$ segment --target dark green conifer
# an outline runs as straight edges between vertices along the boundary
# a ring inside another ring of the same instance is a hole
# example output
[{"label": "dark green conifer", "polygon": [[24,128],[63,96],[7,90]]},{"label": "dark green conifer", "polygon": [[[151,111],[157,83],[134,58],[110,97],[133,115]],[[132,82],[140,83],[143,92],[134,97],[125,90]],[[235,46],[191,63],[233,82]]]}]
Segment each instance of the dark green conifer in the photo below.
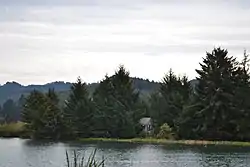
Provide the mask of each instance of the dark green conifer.
[{"label": "dark green conifer", "polygon": [[157,129],[165,123],[166,123],[176,132],[178,128],[178,122],[177,122],[181,113],[182,113],[183,107],[187,102],[189,100],[190,90],[190,85],[188,81],[186,76],[181,77],[177,77],[172,70],[171,68],[169,71],[164,77],[159,90],[151,96],[151,109],[152,115],[155,121],[156,131],[157,134]]},{"label": "dark green conifer", "polygon": [[120,66],[113,76],[110,77],[106,76],[94,93],[94,100],[97,110],[99,114],[99,121],[97,121],[99,125],[104,125],[102,131],[106,131],[106,133],[111,137],[128,138],[135,137],[137,124],[139,123],[139,118],[138,114],[144,109],[138,108],[139,98],[139,93],[134,88],[132,80],[129,76],[129,72],[123,67],[125,66]]},{"label": "dark green conifer", "polygon": [[78,81],[72,85],[70,95],[65,105],[66,105],[64,112],[64,117],[66,120],[68,128],[72,133],[72,135],[76,135],[82,137],[89,137],[91,132],[91,130],[93,127],[93,106],[86,87],[86,83],[82,82],[81,78],[80,77],[76,80]]},{"label": "dark green conifer", "polygon": [[[212,139],[216,140],[227,139],[229,140],[235,137],[236,128],[236,124],[232,121],[237,114],[235,109],[234,96],[236,94],[237,86],[237,62],[235,58],[229,56],[227,51],[220,48],[216,48],[203,59],[203,63],[200,63],[201,69],[196,71],[200,77],[197,78],[198,84],[196,90],[196,94],[194,102],[187,107],[184,112],[185,118],[183,118],[185,123],[181,127],[185,129],[190,129],[188,136],[195,136],[199,138]],[[185,132],[184,129],[180,131]]]}]

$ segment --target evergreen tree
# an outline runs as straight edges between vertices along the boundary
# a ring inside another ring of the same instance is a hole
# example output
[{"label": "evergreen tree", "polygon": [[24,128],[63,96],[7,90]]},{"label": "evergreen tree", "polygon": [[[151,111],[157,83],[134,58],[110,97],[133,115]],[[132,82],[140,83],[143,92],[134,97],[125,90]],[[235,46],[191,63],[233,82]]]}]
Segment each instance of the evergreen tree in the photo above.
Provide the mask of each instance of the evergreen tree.
[{"label": "evergreen tree", "polygon": [[116,100],[116,105],[114,105],[114,109],[117,109],[116,113],[120,112],[120,116],[118,118],[119,121],[117,122],[119,127],[118,131],[117,131],[119,135],[118,136],[122,138],[127,138],[134,137],[136,134],[136,127],[138,126],[143,110],[143,109],[138,108],[140,101],[139,96],[139,92],[134,89],[133,82],[130,77],[130,75],[123,65],[121,65],[117,71],[116,71],[114,76],[112,76],[111,83],[113,87],[114,96]]},{"label": "evergreen tree", "polygon": [[93,106],[86,87],[86,83],[82,82],[81,78],[78,78],[76,83],[73,83],[72,87],[71,88],[71,93],[68,100],[67,99],[64,115],[64,117],[66,120],[69,131],[72,131],[73,134],[83,137],[90,137],[93,126]]},{"label": "evergreen tree", "polygon": [[13,122],[17,122],[18,121],[20,117],[20,113],[18,111],[17,107],[15,103],[12,99],[8,99],[3,105],[2,112],[3,117],[5,121],[5,122],[9,123]]},{"label": "evergreen tree", "polygon": [[62,119],[60,110],[54,102],[48,97],[42,93],[38,91],[34,90],[26,99],[26,100],[23,108],[22,119],[24,123],[25,121],[27,130],[29,131],[34,138],[44,138],[57,139],[61,138],[62,134],[64,133],[62,123]]},{"label": "evergreen tree", "polygon": [[4,123],[5,122],[4,117],[2,110],[2,106],[0,104],[0,124]]},{"label": "evergreen tree", "polygon": [[44,98],[46,97],[40,92],[35,90],[30,93],[30,94],[26,99],[23,109],[22,116],[22,121],[27,124],[26,125],[27,130],[32,134],[30,135],[38,136],[35,134],[39,134],[39,130],[44,127],[43,126],[42,121],[43,113],[47,110],[48,106],[46,103],[48,101]]},{"label": "evergreen tree", "polygon": [[151,96],[151,103],[152,117],[153,117],[156,124],[156,128],[158,128],[164,124],[165,123],[166,123],[176,132],[178,128],[178,121],[179,117],[182,112],[184,106],[187,102],[189,100],[190,90],[190,85],[186,76],[181,77],[177,77],[172,70],[173,69],[170,69],[163,79],[163,81],[161,84],[160,89]]},{"label": "evergreen tree", "polygon": [[25,96],[22,94],[18,100],[17,103],[17,108],[18,116],[18,120],[21,120],[21,115],[23,111],[23,107],[25,103]]},{"label": "evergreen tree", "polygon": [[[236,130],[237,125],[233,120],[238,114],[236,111],[234,100],[234,95],[236,94],[238,77],[237,73],[238,69],[236,59],[228,56],[228,51],[220,48],[216,48],[203,59],[203,63],[200,62],[201,70],[196,70],[199,76],[197,79],[199,82],[197,88],[194,102],[187,107],[183,113],[181,127],[181,135],[189,137],[193,136],[199,138],[211,139],[215,139],[220,140],[225,139],[229,140],[234,138],[237,131]],[[190,129],[188,135],[186,129]]]},{"label": "evergreen tree", "polygon": [[138,105],[142,106],[142,102],[140,105],[139,97],[139,93],[134,89],[132,81],[129,76],[129,72],[123,67],[125,66],[120,66],[113,76],[109,77],[106,76],[94,93],[94,100],[97,110],[95,115],[99,115],[98,120],[99,127],[102,126],[102,131],[106,131],[109,135],[111,137],[126,138],[130,138],[135,136],[141,114],[146,110],[138,107]]},{"label": "evergreen tree", "polygon": [[113,120],[112,116],[114,116],[112,112],[113,112],[112,107],[114,103],[113,103],[115,100],[113,94],[113,90],[111,84],[111,78],[106,75],[105,77],[106,78],[102,80],[99,85],[95,90],[93,94],[93,99],[95,108],[94,119],[94,127],[95,127],[94,131],[94,135],[98,137],[109,137],[111,132],[109,131],[114,128],[111,120]]},{"label": "evergreen tree", "polygon": [[237,113],[237,116],[235,113],[234,121],[236,125],[237,137],[238,140],[249,140],[250,138],[250,134],[249,136],[248,129],[250,128],[249,124],[250,118],[250,106],[249,102],[250,86],[249,64],[249,55],[244,50],[244,56],[242,61],[237,71],[238,76],[236,93],[234,99],[235,105],[235,109]]},{"label": "evergreen tree", "polygon": [[50,107],[46,110],[44,112],[41,119],[43,127],[42,126],[39,130],[39,135],[37,132],[37,137],[41,138],[60,139],[64,137],[65,135],[64,126],[62,118],[61,111],[52,101],[48,100],[47,103]]},{"label": "evergreen tree", "polygon": [[47,94],[46,94],[49,99],[56,105],[58,105],[59,101],[59,99],[54,89],[49,89]]},{"label": "evergreen tree", "polygon": [[60,109],[59,104],[59,99],[54,89],[49,89],[46,95],[49,100],[50,106],[50,111],[45,113],[44,116],[45,116],[45,120],[47,120],[46,125],[47,130],[45,131],[49,131],[53,132],[52,135],[52,137],[57,139],[62,138],[66,138],[68,134],[65,123],[63,116],[63,111]]}]

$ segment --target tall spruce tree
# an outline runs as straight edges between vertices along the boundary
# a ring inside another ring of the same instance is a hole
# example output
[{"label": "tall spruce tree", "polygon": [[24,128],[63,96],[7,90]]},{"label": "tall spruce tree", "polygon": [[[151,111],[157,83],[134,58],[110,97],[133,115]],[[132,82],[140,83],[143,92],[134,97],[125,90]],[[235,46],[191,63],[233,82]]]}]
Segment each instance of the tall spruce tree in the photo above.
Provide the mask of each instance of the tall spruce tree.
[{"label": "tall spruce tree", "polygon": [[235,107],[234,96],[237,90],[238,72],[238,64],[235,58],[229,56],[227,51],[220,48],[215,48],[211,53],[207,53],[207,57],[203,59],[203,63],[200,63],[201,69],[196,71],[200,77],[197,78],[198,82],[196,89],[195,99],[190,106],[187,106],[184,111],[182,117],[182,121],[180,129],[180,134],[184,137],[190,138],[213,139],[220,140],[225,139],[229,140],[235,138],[236,130],[237,125],[234,119],[238,114]]},{"label": "tall spruce tree", "polygon": [[42,129],[44,126],[42,118],[43,118],[43,115],[49,107],[47,102],[48,102],[45,97],[41,92],[35,90],[30,93],[30,94],[26,99],[25,103],[24,104],[22,115],[22,120],[25,124],[26,122],[26,128],[30,133],[33,137],[42,137],[41,133]]},{"label": "tall spruce tree", "polygon": [[19,121],[20,117],[20,112],[19,114],[18,109],[16,103],[11,99],[9,99],[3,104],[2,111],[3,117],[5,121],[6,122],[8,123],[15,122]]},{"label": "tall spruce tree", "polygon": [[76,135],[80,137],[90,137],[93,126],[93,107],[91,99],[89,98],[89,94],[86,87],[86,83],[82,82],[81,78],[80,77],[76,80],[78,81],[72,85],[71,89],[71,93],[68,100],[66,102],[66,106],[64,112],[64,117],[66,120],[68,129],[74,134],[71,135]]},{"label": "tall spruce tree", "polygon": [[[172,70],[171,68],[169,71],[164,77],[159,90],[151,95],[151,107],[152,117],[153,117],[156,124],[156,129],[158,126],[158,128],[165,123],[166,123],[175,131],[177,131],[178,127],[178,122],[177,122],[181,113],[182,113],[183,107],[187,102],[189,100],[190,90],[190,85],[186,76],[181,77],[177,77]],[[157,133],[157,128],[156,131]]]},{"label": "tall spruce tree", "polygon": [[1,122],[2,122],[4,118],[3,115],[2,110],[2,106],[0,104],[0,118]]},{"label": "tall spruce tree", "polygon": [[112,136],[111,129],[114,129],[112,122],[114,116],[112,112],[113,112],[112,107],[114,103],[113,103],[115,100],[113,94],[113,89],[111,85],[111,78],[106,75],[104,79],[101,81],[99,85],[95,90],[93,94],[93,99],[95,108],[94,119],[95,124],[94,125],[95,129],[94,130],[94,135],[98,137],[108,137]]},{"label": "tall spruce tree", "polygon": [[49,89],[46,95],[47,95],[47,96],[51,101],[52,102],[56,105],[58,105],[59,101],[59,99],[54,89]]},{"label": "tall spruce tree", "polygon": [[129,72],[123,67],[125,66],[120,66],[113,76],[109,77],[106,76],[94,93],[94,100],[96,105],[97,111],[99,114],[99,127],[101,123],[103,126],[102,131],[106,131],[109,135],[111,137],[126,138],[130,138],[136,136],[136,127],[138,126],[140,115],[145,111],[141,108],[138,108],[139,98],[139,94],[134,88],[133,83],[129,75]]},{"label": "tall spruce tree", "polygon": [[34,90],[26,99],[25,103],[24,104],[22,116],[22,121],[26,123],[26,127],[27,129],[30,133],[32,137],[37,138],[44,138],[57,139],[61,138],[63,133],[64,133],[64,129],[62,129],[62,119],[60,110],[58,107],[49,97],[38,91]]},{"label": "tall spruce tree", "polygon": [[52,138],[59,139],[68,137],[68,133],[65,124],[66,124],[63,118],[63,112],[60,107],[59,104],[59,99],[54,89],[49,89],[47,93],[46,94],[47,99],[48,97],[50,107],[49,111],[45,112],[44,115],[46,122],[46,126],[44,127],[48,128],[45,130],[48,131],[52,132],[51,134]]},{"label": "tall spruce tree", "polygon": [[237,110],[237,116],[235,113],[234,122],[236,125],[236,130],[237,140],[249,140],[250,138],[250,134],[247,132],[250,127],[249,123],[250,119],[250,106],[249,102],[250,86],[249,64],[249,55],[244,50],[244,56],[242,61],[237,71],[238,72],[237,89],[236,94],[234,99],[235,101],[235,110]]},{"label": "tall spruce tree", "polygon": [[65,137],[65,130],[61,113],[61,111],[58,107],[58,106],[53,103],[53,101],[48,100],[47,103],[48,106],[51,106],[46,110],[45,110],[41,118],[43,127],[39,129],[39,138],[44,138],[57,139],[61,139]]},{"label": "tall spruce tree", "polygon": [[17,103],[17,111],[19,115],[18,121],[19,120],[20,121],[21,120],[21,116],[23,111],[23,107],[25,103],[26,99],[24,95],[22,94],[18,100]]}]

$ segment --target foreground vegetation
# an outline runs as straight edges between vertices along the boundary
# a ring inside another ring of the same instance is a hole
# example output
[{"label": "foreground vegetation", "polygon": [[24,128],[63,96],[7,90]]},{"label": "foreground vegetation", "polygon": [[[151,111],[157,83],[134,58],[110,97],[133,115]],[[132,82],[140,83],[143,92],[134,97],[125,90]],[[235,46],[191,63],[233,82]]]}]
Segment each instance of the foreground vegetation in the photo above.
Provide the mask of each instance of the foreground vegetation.
[{"label": "foreground vegetation", "polygon": [[[250,135],[249,131],[250,125],[250,78],[248,64],[249,58],[245,51],[243,61],[239,61],[234,57],[228,55],[228,51],[220,48],[215,48],[211,53],[207,53],[200,65],[200,69],[196,70],[198,76],[196,85],[192,86],[186,76],[179,77],[170,69],[168,73],[164,76],[159,89],[151,95],[148,100],[140,98],[140,92],[135,89],[129,73],[124,66],[120,66],[114,75],[105,77],[96,88],[93,94],[89,93],[84,82],[80,78],[72,85],[70,95],[63,107],[60,106],[58,98],[54,90],[50,90],[45,94],[35,90],[27,97],[22,100],[22,103],[20,119],[25,123],[25,130],[29,133],[31,138],[39,139],[43,138],[52,139],[102,138],[111,138],[128,139],[149,136],[160,139],[151,139],[157,141],[167,141],[163,139],[183,141],[181,140],[206,141],[250,141]],[[154,130],[152,134],[146,134],[142,133],[142,127],[138,121],[143,117],[151,117],[153,120]],[[7,122],[15,122],[11,115],[4,116]]]},{"label": "foreground vegetation", "polygon": [[[192,145],[219,145],[240,146],[250,146],[250,142],[232,141],[217,141],[197,140],[183,140],[167,139],[163,139],[151,137],[147,137],[149,138],[137,138],[127,139],[107,138],[81,138],[77,139],[77,141],[84,142],[109,142],[128,143],[132,143],[153,144],[173,144]],[[28,136],[27,131],[25,131],[25,124],[21,122],[16,122],[18,123],[5,124],[1,125],[0,128],[0,136],[3,137],[12,137],[27,138]],[[75,160],[77,159],[78,163],[76,164],[79,164],[80,159],[79,155]],[[96,149],[91,155],[92,158],[96,153]],[[73,156],[77,155],[73,152]]]},{"label": "foreground vegetation", "polygon": [[[240,146],[250,146],[250,142],[232,141],[217,141],[197,140],[184,140],[168,139],[164,139],[153,137],[148,137],[146,138],[134,138],[128,139],[108,138],[82,138],[76,139],[76,141],[83,142],[109,142],[128,143],[132,143],[153,144],[172,144],[191,145],[219,145]],[[26,130],[25,129],[25,124],[21,122],[17,122],[19,123],[4,124],[0,126],[0,136],[3,137],[14,137],[25,138],[29,137]],[[91,156],[95,155],[95,150],[91,155]],[[80,161],[79,156],[77,156],[78,162]],[[74,152],[73,157],[75,154]]]},{"label": "foreground vegetation", "polygon": [[104,157],[102,161],[100,161],[100,162],[96,160],[96,148],[90,155],[87,160],[88,161],[85,161],[85,157],[83,156],[79,156],[76,152],[75,150],[73,153],[73,157],[71,158],[66,150],[66,161],[67,167],[104,167],[105,163],[104,165]]},{"label": "foreground vegetation", "polygon": [[4,124],[0,125],[0,136],[3,137],[25,137],[27,136],[25,128],[25,124],[21,122],[17,122],[17,123]]}]

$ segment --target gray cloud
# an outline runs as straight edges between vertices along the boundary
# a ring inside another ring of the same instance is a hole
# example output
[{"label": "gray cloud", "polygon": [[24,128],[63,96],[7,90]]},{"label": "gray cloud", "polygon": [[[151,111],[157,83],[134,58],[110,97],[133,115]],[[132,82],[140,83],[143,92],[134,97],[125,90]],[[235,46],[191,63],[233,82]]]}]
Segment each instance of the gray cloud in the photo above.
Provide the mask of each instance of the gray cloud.
[{"label": "gray cloud", "polygon": [[195,75],[194,68],[199,68],[198,63],[205,54],[216,46],[226,47],[232,54],[241,56],[244,48],[248,49],[250,42],[250,17],[249,2],[245,0],[236,1],[232,0],[213,0],[209,1],[191,0],[138,0],[134,1],[130,0],[125,1],[109,0],[105,1],[99,0],[84,1],[80,0],[41,0],[2,0],[0,4],[0,46],[1,54],[0,71],[0,83],[10,80],[17,80],[23,83],[39,83],[56,80],[74,81],[76,76],[81,75],[88,81],[95,81],[101,79],[106,72],[112,73],[116,66],[123,63],[131,70],[131,74],[158,80],[171,66],[179,73],[187,73],[192,79]]}]

